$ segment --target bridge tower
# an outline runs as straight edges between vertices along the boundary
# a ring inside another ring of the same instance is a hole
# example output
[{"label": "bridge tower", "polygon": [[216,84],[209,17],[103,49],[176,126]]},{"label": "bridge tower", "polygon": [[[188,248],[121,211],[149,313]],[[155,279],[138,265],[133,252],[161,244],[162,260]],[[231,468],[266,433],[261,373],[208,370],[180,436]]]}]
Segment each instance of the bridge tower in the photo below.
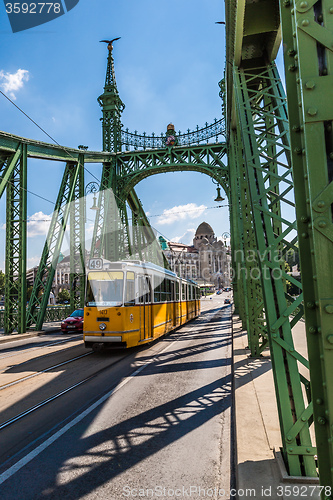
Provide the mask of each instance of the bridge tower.
[{"label": "bridge tower", "polygon": [[104,88],[104,92],[99,96],[98,101],[102,109],[103,115],[102,122],[103,144],[103,151],[116,152],[121,150],[121,115],[125,107],[119,95],[116,82],[114,64],[113,53],[112,55],[113,47],[111,40],[108,44],[108,55],[106,75]]},{"label": "bridge tower", "polygon": [[[120,155],[122,147],[122,130],[121,115],[125,107],[119,95],[116,82],[113,53],[112,39],[108,44],[108,56],[104,90],[98,99],[103,114],[102,121],[103,151],[111,152],[110,161],[103,164],[103,168],[98,201],[98,213],[96,218],[90,253],[91,257],[103,257],[109,260],[123,260],[127,258],[138,258],[151,261],[168,267],[168,263],[162,253],[153,231],[145,215],[142,205],[133,188],[124,197],[121,189],[123,174],[123,170],[120,165]],[[128,204],[131,214],[132,226],[129,225],[129,218],[126,203]]]}]

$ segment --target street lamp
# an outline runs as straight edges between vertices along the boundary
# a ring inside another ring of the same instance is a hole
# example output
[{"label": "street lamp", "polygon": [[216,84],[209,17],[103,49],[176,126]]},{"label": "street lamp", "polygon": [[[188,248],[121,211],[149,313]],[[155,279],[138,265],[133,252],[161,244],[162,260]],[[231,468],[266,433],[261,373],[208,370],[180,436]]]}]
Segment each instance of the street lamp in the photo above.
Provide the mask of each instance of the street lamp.
[{"label": "street lamp", "polygon": [[215,178],[212,178],[212,182],[217,185],[217,197],[213,200],[216,202],[220,202],[225,200],[226,199],[221,196],[221,187],[220,187],[218,182],[213,179]]},{"label": "street lamp", "polygon": [[222,235],[223,243],[224,241],[224,246],[228,246],[226,244],[227,239],[229,238],[229,239],[231,238],[231,234],[228,232],[224,232]]},{"label": "street lamp", "polygon": [[[89,209],[97,211],[99,210],[99,208],[96,203],[96,197],[95,193],[99,191],[99,186],[97,182],[91,182],[89,183],[88,183],[85,189],[85,198],[86,198],[88,194],[93,194],[93,206]],[[85,222],[87,222],[87,218],[85,216]],[[85,207],[85,214],[86,212],[86,205]]]}]

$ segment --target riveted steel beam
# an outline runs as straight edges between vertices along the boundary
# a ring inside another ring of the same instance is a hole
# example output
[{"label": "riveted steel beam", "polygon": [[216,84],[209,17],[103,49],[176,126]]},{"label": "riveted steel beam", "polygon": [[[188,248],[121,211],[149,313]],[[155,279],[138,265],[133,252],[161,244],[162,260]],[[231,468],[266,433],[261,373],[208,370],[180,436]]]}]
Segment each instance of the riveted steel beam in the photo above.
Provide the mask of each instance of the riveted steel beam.
[{"label": "riveted steel beam", "polygon": [[[300,301],[293,301],[285,292],[285,280],[290,279],[284,268],[284,257],[289,247],[295,246],[295,220],[290,212],[294,202],[290,195],[293,185],[290,157],[289,137],[286,104],[281,83],[275,67],[270,65],[255,66],[251,68],[235,69],[233,77],[237,119],[240,127],[248,199],[251,206],[253,229],[255,240],[254,249],[257,255],[258,281],[263,295],[265,321],[267,326],[267,336],[269,340],[283,445],[283,453],[289,473],[293,475],[316,475],[316,467],[313,457],[302,453],[303,448],[312,447],[309,430],[309,419],[301,420],[307,407],[303,397],[302,382],[308,383],[300,376],[297,364],[300,360],[300,356],[296,354],[292,336],[292,328],[296,321],[293,315],[298,309]],[[300,430],[298,422],[304,422]],[[247,261],[251,254],[244,256]]]},{"label": "riveted steel beam", "polygon": [[[85,213],[84,180],[84,155],[80,154],[78,161],[78,175],[74,169],[71,169],[69,182],[74,186],[73,198],[70,204],[70,293],[70,305],[71,311],[84,307],[85,283]],[[77,174],[77,180],[75,178]]]},{"label": "riveted steel beam", "polygon": [[31,327],[33,325],[36,330],[41,330],[48,302],[49,297],[52,287],[56,268],[58,261],[66,227],[70,213],[72,203],[75,198],[74,194],[76,190],[81,191],[77,186],[80,177],[79,174],[82,173],[82,165],[79,161],[78,163],[67,163],[65,169],[50,225],[46,242],[42,254],[28,307],[27,316],[27,325]]},{"label": "riveted steel beam", "polygon": [[215,143],[193,146],[186,146],[140,151],[124,152],[117,155],[117,160],[119,167],[119,181],[126,196],[137,183],[149,176],[161,173],[180,171],[195,171],[207,174],[220,183],[227,195],[229,191],[229,171],[226,165],[227,161],[227,147],[226,143]]},{"label": "riveted steel beam", "polygon": [[2,187],[6,184],[6,251],[5,272],[6,276],[5,287],[5,293],[6,301],[4,325],[5,334],[9,334],[13,332],[21,333],[25,332],[26,326],[26,232],[27,210],[27,148],[25,144],[21,144],[11,159],[8,159],[7,167],[4,173]]},{"label": "riveted steel beam", "polygon": [[[333,383],[332,374],[333,352],[332,348],[333,302],[333,173],[333,109],[331,104],[333,65],[332,43],[333,15],[332,3],[326,0],[306,0],[308,1],[283,2],[280,9],[284,44],[284,57],[291,137],[291,146],[295,191],[297,223],[304,295],[304,308],[309,358],[311,389],[319,468],[320,484],[333,488]],[[332,494],[326,495],[324,491],[321,498],[332,498]]]},{"label": "riveted steel beam", "polygon": [[[15,153],[21,144],[26,144],[27,150],[27,157],[59,161],[63,161],[74,162],[78,161],[79,155],[82,154],[82,150],[59,145],[51,144],[21,137],[3,132],[0,131],[0,155],[4,154],[6,156]],[[112,157],[112,153],[104,152],[85,151],[84,154],[86,163],[99,163],[110,162],[110,158]]]}]

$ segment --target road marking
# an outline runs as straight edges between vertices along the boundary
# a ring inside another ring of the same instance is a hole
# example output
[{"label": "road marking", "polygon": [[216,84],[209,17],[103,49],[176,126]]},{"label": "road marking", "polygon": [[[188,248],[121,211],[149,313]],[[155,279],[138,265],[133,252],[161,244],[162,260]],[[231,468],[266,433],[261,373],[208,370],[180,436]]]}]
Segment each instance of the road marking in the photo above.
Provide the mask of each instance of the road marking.
[{"label": "road marking", "polygon": [[[155,355],[147,362],[135,370],[131,375],[127,377],[113,389],[103,396],[96,402],[54,434],[49,438],[0,475],[0,485],[8,479],[36,457],[52,444],[64,434],[82,420],[93,411],[113,394],[118,391],[150,364],[157,360],[157,357],[169,349],[179,341],[175,340]],[[193,330],[197,326],[193,326],[189,330]],[[209,322],[212,317],[208,317],[208,321],[203,322]],[[214,311],[211,316],[218,314]]]},{"label": "road marking", "polygon": [[[16,463],[0,475],[0,484],[2,484],[41,453],[59,438],[93,411],[113,394],[118,391],[145,368],[156,360],[156,355],[153,358],[141,366],[114,388],[70,422],[37,447]],[[168,349],[178,341],[174,341],[158,353],[158,356]]]},{"label": "road marking", "polygon": [[35,377],[44,373],[46,373],[57,368],[81,358],[85,357],[91,354],[93,352],[89,352],[71,359],[56,365],[50,367],[44,370],[39,371],[31,375],[22,378],[2,386],[0,386],[0,390],[2,390],[22,382]]}]

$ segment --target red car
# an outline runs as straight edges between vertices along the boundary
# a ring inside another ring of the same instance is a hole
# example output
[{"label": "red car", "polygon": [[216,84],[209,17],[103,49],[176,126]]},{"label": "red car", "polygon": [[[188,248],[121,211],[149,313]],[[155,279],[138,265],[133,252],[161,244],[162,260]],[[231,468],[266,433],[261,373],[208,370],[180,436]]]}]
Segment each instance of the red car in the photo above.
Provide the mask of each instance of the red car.
[{"label": "red car", "polygon": [[63,333],[70,332],[77,332],[82,333],[83,331],[83,322],[84,310],[82,309],[77,309],[68,317],[61,323],[61,330]]}]

